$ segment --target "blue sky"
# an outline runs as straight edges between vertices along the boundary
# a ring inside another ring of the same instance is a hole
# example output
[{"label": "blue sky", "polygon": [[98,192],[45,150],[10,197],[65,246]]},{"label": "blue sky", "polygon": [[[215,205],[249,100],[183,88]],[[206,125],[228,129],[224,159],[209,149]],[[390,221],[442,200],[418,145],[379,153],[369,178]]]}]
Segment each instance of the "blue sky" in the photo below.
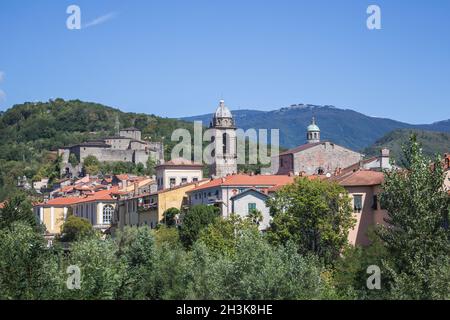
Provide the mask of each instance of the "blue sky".
[{"label": "blue sky", "polygon": [[[343,108],[350,108],[366,114],[414,123],[426,123],[450,118],[450,0],[420,1],[378,1],[350,0],[330,1],[192,0],[175,1],[31,0],[1,0],[0,8],[0,111],[26,101],[45,101],[51,98],[78,99],[102,103],[125,111],[151,113],[172,118],[212,112],[222,96],[231,109],[245,108],[271,110],[297,103],[328,104]],[[80,30],[66,29],[67,7],[76,3],[81,9],[82,25],[94,24]],[[372,3],[381,7],[382,30],[368,30],[366,26],[366,9]]]}]

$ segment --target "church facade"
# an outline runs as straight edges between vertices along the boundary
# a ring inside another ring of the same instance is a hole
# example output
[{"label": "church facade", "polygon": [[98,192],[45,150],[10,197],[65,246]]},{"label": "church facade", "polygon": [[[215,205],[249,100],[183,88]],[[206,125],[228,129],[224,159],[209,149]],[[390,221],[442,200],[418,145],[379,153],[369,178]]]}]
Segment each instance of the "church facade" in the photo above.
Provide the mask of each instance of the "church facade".
[{"label": "church facade", "polygon": [[[320,136],[320,129],[316,123],[314,116],[312,122],[307,128],[306,135],[307,143],[279,154],[278,159],[272,157],[272,170],[273,174],[283,175],[290,174],[298,175],[302,174],[306,175],[323,174],[333,174],[338,170],[348,167],[362,160],[363,156],[362,154],[336,144],[330,141],[321,141]],[[278,166],[275,166],[276,162],[278,162]]]}]

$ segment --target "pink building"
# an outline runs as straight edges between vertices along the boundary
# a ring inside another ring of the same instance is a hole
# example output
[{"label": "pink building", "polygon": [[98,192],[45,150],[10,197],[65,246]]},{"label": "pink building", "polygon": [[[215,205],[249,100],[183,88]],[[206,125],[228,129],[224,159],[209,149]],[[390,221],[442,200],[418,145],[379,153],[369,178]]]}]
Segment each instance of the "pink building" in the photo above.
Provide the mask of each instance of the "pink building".
[{"label": "pink building", "polygon": [[387,215],[387,211],[382,209],[380,205],[379,196],[381,192],[381,185],[384,179],[384,175],[382,172],[363,169],[359,169],[354,171],[349,171],[331,179],[337,182],[347,190],[352,200],[354,215],[357,221],[355,226],[350,232],[348,237],[349,241],[352,245],[360,245],[364,246],[370,243],[367,233],[370,227],[380,224],[385,224],[384,219]]}]

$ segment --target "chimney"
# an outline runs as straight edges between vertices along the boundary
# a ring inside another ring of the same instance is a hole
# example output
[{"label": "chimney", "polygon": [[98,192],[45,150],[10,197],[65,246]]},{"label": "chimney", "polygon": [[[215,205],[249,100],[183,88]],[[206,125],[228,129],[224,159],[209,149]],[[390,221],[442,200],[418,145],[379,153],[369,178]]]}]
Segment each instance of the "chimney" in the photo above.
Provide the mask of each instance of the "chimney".
[{"label": "chimney", "polygon": [[382,148],[384,149],[381,149],[380,158],[380,169],[389,169],[390,167],[390,150],[386,148]]}]

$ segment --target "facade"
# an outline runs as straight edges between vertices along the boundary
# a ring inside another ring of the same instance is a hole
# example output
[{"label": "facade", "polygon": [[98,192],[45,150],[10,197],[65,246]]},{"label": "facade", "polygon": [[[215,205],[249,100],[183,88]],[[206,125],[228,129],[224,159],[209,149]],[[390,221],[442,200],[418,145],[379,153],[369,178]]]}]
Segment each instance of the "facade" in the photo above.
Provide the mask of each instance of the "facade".
[{"label": "facade", "polygon": [[379,195],[381,191],[381,185],[384,179],[384,174],[379,171],[361,169],[348,172],[337,177],[333,177],[332,180],[337,182],[347,190],[351,198],[354,213],[353,214],[356,219],[356,224],[353,229],[349,231],[348,239],[351,244],[365,246],[371,244],[367,233],[371,228],[379,224],[387,224],[384,220],[387,216],[387,211],[380,207]]},{"label": "facade", "polygon": [[[119,131],[119,135],[95,140],[89,141],[58,150],[58,155],[62,157],[61,175],[66,176],[77,175],[81,174],[82,164],[85,158],[89,156],[95,156],[101,162],[126,162],[141,163],[145,166],[149,158],[153,158],[157,162],[163,161],[164,156],[164,152],[162,143],[145,141],[141,140],[141,131],[135,128],[127,128]],[[70,163],[69,158],[73,154],[80,164],[75,166]]]},{"label": "facade", "polygon": [[237,158],[236,129],[233,117],[229,109],[224,105],[224,100],[220,100],[219,106],[216,111],[210,124],[210,128],[212,132],[211,142],[214,143],[214,150],[212,154],[213,162],[210,167],[210,173],[213,178],[222,177],[237,173]]},{"label": "facade", "polygon": [[189,160],[178,158],[164,163],[156,166],[156,178],[158,190],[163,190],[190,183],[197,182],[203,179],[203,165],[199,163],[195,163]]},{"label": "facade", "polygon": [[[288,184],[294,181],[294,176],[270,175],[249,175],[237,174],[228,176],[221,178],[213,179],[206,183],[188,192],[190,206],[201,204],[217,206],[220,210],[222,217],[228,217],[233,213],[244,215],[248,215],[248,203],[261,204],[255,208],[265,213],[267,208],[263,208],[260,201],[262,197],[253,192],[248,194],[248,189],[252,189],[258,192],[267,194],[272,187]],[[264,223],[268,222],[269,218],[266,214]],[[236,212],[242,208],[243,212]],[[242,197],[236,197],[241,193]],[[247,195],[243,194],[247,191]],[[235,203],[233,210],[233,202]]]},{"label": "facade", "polygon": [[121,197],[119,201],[118,209],[115,214],[113,221],[114,228],[122,229],[126,226],[139,226],[146,225],[152,228],[154,228],[164,220],[164,213],[167,209],[174,208],[182,210],[188,206],[188,199],[187,192],[202,184],[207,182],[207,180],[202,180],[197,182],[193,182],[177,186],[170,189],[160,190],[156,192],[148,194],[143,194],[132,197]]},{"label": "facade", "polygon": [[103,231],[107,230],[111,225],[112,218],[116,207],[116,199],[113,194],[118,191],[118,187],[97,192],[92,195],[83,197],[63,197],[52,199],[46,202],[34,205],[34,212],[39,219],[39,221],[45,225],[48,234],[53,236],[61,233],[61,227],[70,211],[76,216],[82,217],[90,221],[94,228]]},{"label": "facade", "polygon": [[[333,174],[337,170],[348,167],[362,160],[363,155],[359,153],[338,145],[332,142],[320,140],[320,130],[313,117],[312,125],[308,126],[307,135],[308,143],[279,154],[278,158],[272,158],[272,174],[285,175],[292,174],[296,175]],[[278,168],[274,165],[278,162]]]},{"label": "facade", "polygon": [[244,217],[248,216],[253,210],[258,210],[262,215],[262,220],[259,224],[259,230],[266,230],[269,226],[272,219],[269,208],[266,205],[266,201],[269,197],[268,193],[265,193],[252,188],[250,188],[230,198],[232,207],[232,212]]}]

